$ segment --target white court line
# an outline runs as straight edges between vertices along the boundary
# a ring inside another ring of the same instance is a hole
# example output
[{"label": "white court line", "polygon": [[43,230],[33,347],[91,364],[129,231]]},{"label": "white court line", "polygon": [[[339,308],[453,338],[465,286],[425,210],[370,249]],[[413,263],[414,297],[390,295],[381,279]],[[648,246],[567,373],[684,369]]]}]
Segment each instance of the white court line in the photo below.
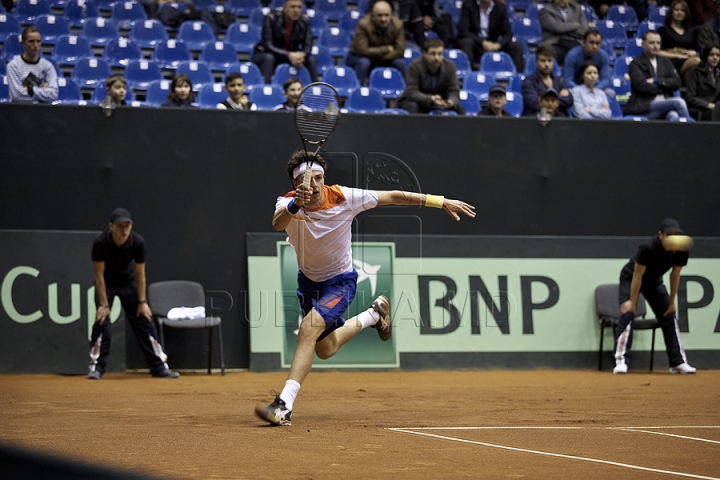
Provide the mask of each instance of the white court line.
[{"label": "white court line", "polygon": [[[466,426],[464,427],[409,427],[401,429],[403,430],[481,430],[504,429],[584,429],[587,427],[567,427],[557,426],[555,427],[539,426]],[[391,428],[389,429],[393,430],[395,429]]]},{"label": "white court line", "polygon": [[647,433],[652,434],[673,437],[678,438],[687,439],[716,444],[720,444],[720,441],[706,439],[702,438],[686,436],[674,434],[658,432],[655,431],[645,430],[634,428],[626,428],[620,430],[629,431]]},{"label": "white court line", "polygon": [[629,426],[625,427],[605,427],[608,429],[633,429],[637,428],[650,429],[701,429],[705,428],[710,429],[716,428],[714,429],[720,428],[720,426],[644,426],[640,427],[636,426]]},{"label": "white court line", "polygon": [[720,480],[718,477],[711,477],[657,469],[622,463],[584,457],[546,452],[535,450],[512,447],[508,446],[468,440],[445,436],[427,433],[401,428],[389,428],[389,430],[405,433],[431,437],[440,439],[472,444],[514,451],[554,457],[578,460],[622,467],[639,470],[685,477],[706,480]]}]

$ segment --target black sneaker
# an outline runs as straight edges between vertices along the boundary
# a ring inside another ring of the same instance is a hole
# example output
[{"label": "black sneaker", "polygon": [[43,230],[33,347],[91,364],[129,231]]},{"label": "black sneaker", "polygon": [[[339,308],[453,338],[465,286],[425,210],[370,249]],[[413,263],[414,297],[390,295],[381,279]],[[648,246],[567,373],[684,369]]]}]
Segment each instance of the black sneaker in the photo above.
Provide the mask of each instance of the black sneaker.
[{"label": "black sneaker", "polygon": [[179,377],[180,375],[178,372],[166,369],[156,373],[153,373],[152,376],[156,378],[161,378],[174,379]]},{"label": "black sneaker", "polygon": [[87,374],[87,378],[93,380],[98,380],[102,379],[102,373],[98,371],[92,371]]},{"label": "black sneaker", "polygon": [[292,411],[287,409],[284,401],[278,396],[276,396],[275,401],[271,404],[267,406],[260,405],[256,405],[255,410],[255,414],[260,418],[274,425],[285,426],[290,426],[291,424]]},{"label": "black sneaker", "polygon": [[375,325],[376,328],[381,340],[386,341],[390,339],[392,334],[392,326],[390,316],[390,302],[388,298],[381,295],[373,302],[372,307],[381,317]]}]

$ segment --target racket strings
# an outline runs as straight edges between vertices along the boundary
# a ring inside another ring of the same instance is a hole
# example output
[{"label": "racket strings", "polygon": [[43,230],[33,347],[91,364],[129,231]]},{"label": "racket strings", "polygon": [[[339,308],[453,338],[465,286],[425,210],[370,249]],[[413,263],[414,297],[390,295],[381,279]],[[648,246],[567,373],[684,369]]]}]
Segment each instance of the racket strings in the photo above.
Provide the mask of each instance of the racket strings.
[{"label": "racket strings", "polygon": [[334,89],[328,86],[319,85],[307,88],[300,97],[295,115],[296,125],[300,134],[305,141],[311,144],[318,144],[324,142],[334,131],[340,117],[340,111],[336,93]]}]

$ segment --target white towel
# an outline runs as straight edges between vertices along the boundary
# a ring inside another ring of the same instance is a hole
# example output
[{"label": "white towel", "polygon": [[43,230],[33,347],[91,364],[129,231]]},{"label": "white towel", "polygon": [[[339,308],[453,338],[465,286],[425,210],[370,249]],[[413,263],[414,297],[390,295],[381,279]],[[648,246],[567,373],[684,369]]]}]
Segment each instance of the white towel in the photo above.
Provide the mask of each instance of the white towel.
[{"label": "white towel", "polygon": [[198,306],[196,307],[177,307],[173,308],[168,312],[167,317],[170,320],[179,320],[198,319],[205,318],[205,306]]}]

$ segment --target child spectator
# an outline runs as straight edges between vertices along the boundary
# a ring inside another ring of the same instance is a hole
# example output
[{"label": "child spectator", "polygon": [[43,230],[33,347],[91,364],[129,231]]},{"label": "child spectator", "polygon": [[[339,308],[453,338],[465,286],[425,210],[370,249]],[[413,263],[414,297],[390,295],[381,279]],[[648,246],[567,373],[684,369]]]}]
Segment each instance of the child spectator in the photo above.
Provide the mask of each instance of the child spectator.
[{"label": "child spectator", "polygon": [[160,107],[192,108],[196,108],[192,103],[194,99],[194,94],[192,91],[192,83],[189,77],[184,74],[178,74],[173,77],[171,85],[170,91],[166,100]]},{"label": "child spectator", "polygon": [[506,90],[505,87],[496,84],[491,87],[489,91],[489,97],[487,106],[485,106],[479,114],[479,116],[489,116],[500,117],[504,116],[508,117],[512,117],[512,115],[504,109],[507,104]]},{"label": "child spectator", "polygon": [[560,107],[560,100],[558,92],[553,88],[548,88],[543,93],[538,100],[541,109],[537,117],[543,117],[543,108],[546,113],[544,116],[551,117],[565,117],[567,116]]},{"label": "child spectator", "polygon": [[127,84],[122,74],[112,74],[105,80],[107,96],[114,106],[125,106],[126,104],[125,98],[127,93]]},{"label": "child spectator", "polygon": [[243,77],[238,73],[234,72],[227,75],[225,82],[225,88],[229,95],[227,99],[217,104],[216,108],[226,110],[253,110],[254,105],[250,102],[246,93],[245,92],[245,82]]},{"label": "child spectator", "polygon": [[273,109],[276,111],[283,111],[292,112],[295,110],[302,88],[302,83],[298,78],[292,77],[284,81],[283,87],[286,100],[283,104],[278,105]]},{"label": "child spectator", "polygon": [[609,119],[611,116],[611,112],[606,94],[602,89],[597,87],[599,75],[599,70],[596,64],[592,61],[586,61],[580,66],[579,73],[584,84],[573,87],[571,91],[573,99],[573,103],[572,112],[575,117],[583,119]]}]

